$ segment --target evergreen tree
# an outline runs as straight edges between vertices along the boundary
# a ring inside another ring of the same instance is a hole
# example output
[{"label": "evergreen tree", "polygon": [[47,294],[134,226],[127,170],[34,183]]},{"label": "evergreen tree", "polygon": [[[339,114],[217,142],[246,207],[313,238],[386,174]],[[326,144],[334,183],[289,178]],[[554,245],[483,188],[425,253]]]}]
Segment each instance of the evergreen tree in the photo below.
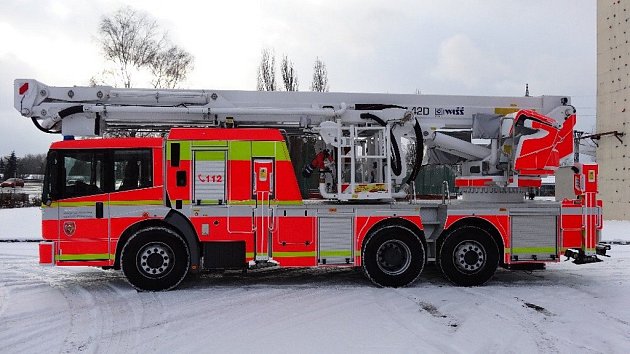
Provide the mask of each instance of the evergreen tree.
[{"label": "evergreen tree", "polygon": [[15,151],[12,151],[10,157],[9,155],[8,160],[5,169],[5,176],[4,174],[5,179],[8,178],[17,177],[17,170],[18,160],[15,154]]}]

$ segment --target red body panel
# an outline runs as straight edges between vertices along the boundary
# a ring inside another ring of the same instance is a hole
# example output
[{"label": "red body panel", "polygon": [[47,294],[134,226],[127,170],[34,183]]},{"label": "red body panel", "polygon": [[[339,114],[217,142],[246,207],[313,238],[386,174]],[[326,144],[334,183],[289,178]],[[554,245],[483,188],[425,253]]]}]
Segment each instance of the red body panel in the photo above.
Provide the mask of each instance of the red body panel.
[{"label": "red body panel", "polygon": [[177,186],[177,171],[185,171],[187,174],[187,179],[189,179],[191,172],[191,160],[181,160],[178,167],[173,167],[169,165],[167,168],[166,180],[166,184],[169,198],[173,204],[175,200],[191,200],[191,189],[190,182],[182,186]]},{"label": "red body panel", "polygon": [[251,188],[252,184],[251,161],[232,160],[228,160],[228,172],[229,176],[227,182],[227,195],[229,201],[242,201],[251,199]]},{"label": "red body panel", "polygon": [[39,243],[39,263],[42,264],[53,264],[54,262],[55,248],[54,250],[55,244],[52,242],[43,242]]},{"label": "red body panel", "polygon": [[516,149],[517,155],[515,156],[514,169],[521,175],[552,175],[559,165],[560,155],[558,149],[558,144],[562,150],[562,153],[566,155],[566,131],[573,121],[571,119],[567,124],[567,128],[560,135],[560,131],[555,125],[555,121],[534,111],[522,110],[517,113],[515,120],[515,126],[521,123],[537,132],[532,135],[525,135],[521,136]]},{"label": "red body panel", "polygon": [[67,140],[51,143],[51,149],[104,149],[127,148],[161,148],[163,143],[163,138],[103,138],[101,139]]},{"label": "red body panel", "polygon": [[276,161],[276,168],[277,172],[276,183],[279,187],[275,189],[276,200],[281,201],[296,201],[301,202],[302,198],[295,175],[295,173],[291,161]]}]

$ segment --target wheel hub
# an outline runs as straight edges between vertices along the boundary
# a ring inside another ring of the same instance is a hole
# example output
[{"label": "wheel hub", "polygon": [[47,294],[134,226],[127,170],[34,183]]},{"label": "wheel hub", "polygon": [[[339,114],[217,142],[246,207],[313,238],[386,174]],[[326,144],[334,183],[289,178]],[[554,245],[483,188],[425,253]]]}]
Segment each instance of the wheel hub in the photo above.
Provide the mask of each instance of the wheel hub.
[{"label": "wheel hub", "polygon": [[390,240],[385,242],[378,248],[376,256],[377,256],[377,265],[383,272],[389,275],[398,275],[406,271],[411,263],[411,252],[408,246],[404,242],[397,240]]},{"label": "wheel hub", "polygon": [[138,268],[150,277],[160,277],[170,272],[174,263],[173,260],[173,251],[168,245],[161,243],[150,243],[143,247],[138,253],[137,261],[138,263]]},{"label": "wheel hub", "polygon": [[454,256],[455,265],[461,270],[465,272],[473,272],[477,271],[483,267],[486,261],[486,253],[484,247],[480,243],[470,240],[461,242],[455,249]]}]

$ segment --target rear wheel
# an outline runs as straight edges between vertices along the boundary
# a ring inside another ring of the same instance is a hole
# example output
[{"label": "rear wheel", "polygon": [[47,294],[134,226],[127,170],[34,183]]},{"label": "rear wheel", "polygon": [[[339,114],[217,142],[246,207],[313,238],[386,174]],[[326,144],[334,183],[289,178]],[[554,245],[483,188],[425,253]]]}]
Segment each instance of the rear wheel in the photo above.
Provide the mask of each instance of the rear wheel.
[{"label": "rear wheel", "polygon": [[465,226],[455,230],[448,235],[442,244],[439,254],[438,260],[438,264],[445,277],[455,284],[462,286],[472,286],[481,285],[488,281],[495,274],[499,261],[499,254],[497,244],[489,233],[480,228],[472,226]]},{"label": "rear wheel", "polygon": [[186,277],[190,263],[190,255],[185,241],[175,232],[167,228],[159,227],[150,227],[139,231],[132,235],[123,248],[121,254],[121,266],[124,274],[132,286],[141,291],[156,291],[169,290],[175,287]]},{"label": "rear wheel", "polygon": [[408,285],[412,283],[418,278],[422,271],[425,263],[425,253],[423,245],[418,236],[412,231],[404,226],[396,225],[389,225],[377,229],[369,234],[363,248],[362,257],[363,270],[366,275],[374,284],[385,287],[400,287]]}]

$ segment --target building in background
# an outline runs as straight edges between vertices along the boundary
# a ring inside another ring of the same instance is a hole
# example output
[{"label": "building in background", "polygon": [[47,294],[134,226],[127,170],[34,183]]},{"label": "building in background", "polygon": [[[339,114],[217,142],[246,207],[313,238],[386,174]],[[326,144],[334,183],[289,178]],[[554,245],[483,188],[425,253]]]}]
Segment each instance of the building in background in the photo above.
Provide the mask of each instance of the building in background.
[{"label": "building in background", "polygon": [[597,133],[602,136],[598,139],[597,160],[599,167],[599,182],[600,196],[604,203],[604,215],[605,219],[622,220],[630,220],[630,150],[627,145],[630,141],[630,73],[630,1],[597,1]]}]

